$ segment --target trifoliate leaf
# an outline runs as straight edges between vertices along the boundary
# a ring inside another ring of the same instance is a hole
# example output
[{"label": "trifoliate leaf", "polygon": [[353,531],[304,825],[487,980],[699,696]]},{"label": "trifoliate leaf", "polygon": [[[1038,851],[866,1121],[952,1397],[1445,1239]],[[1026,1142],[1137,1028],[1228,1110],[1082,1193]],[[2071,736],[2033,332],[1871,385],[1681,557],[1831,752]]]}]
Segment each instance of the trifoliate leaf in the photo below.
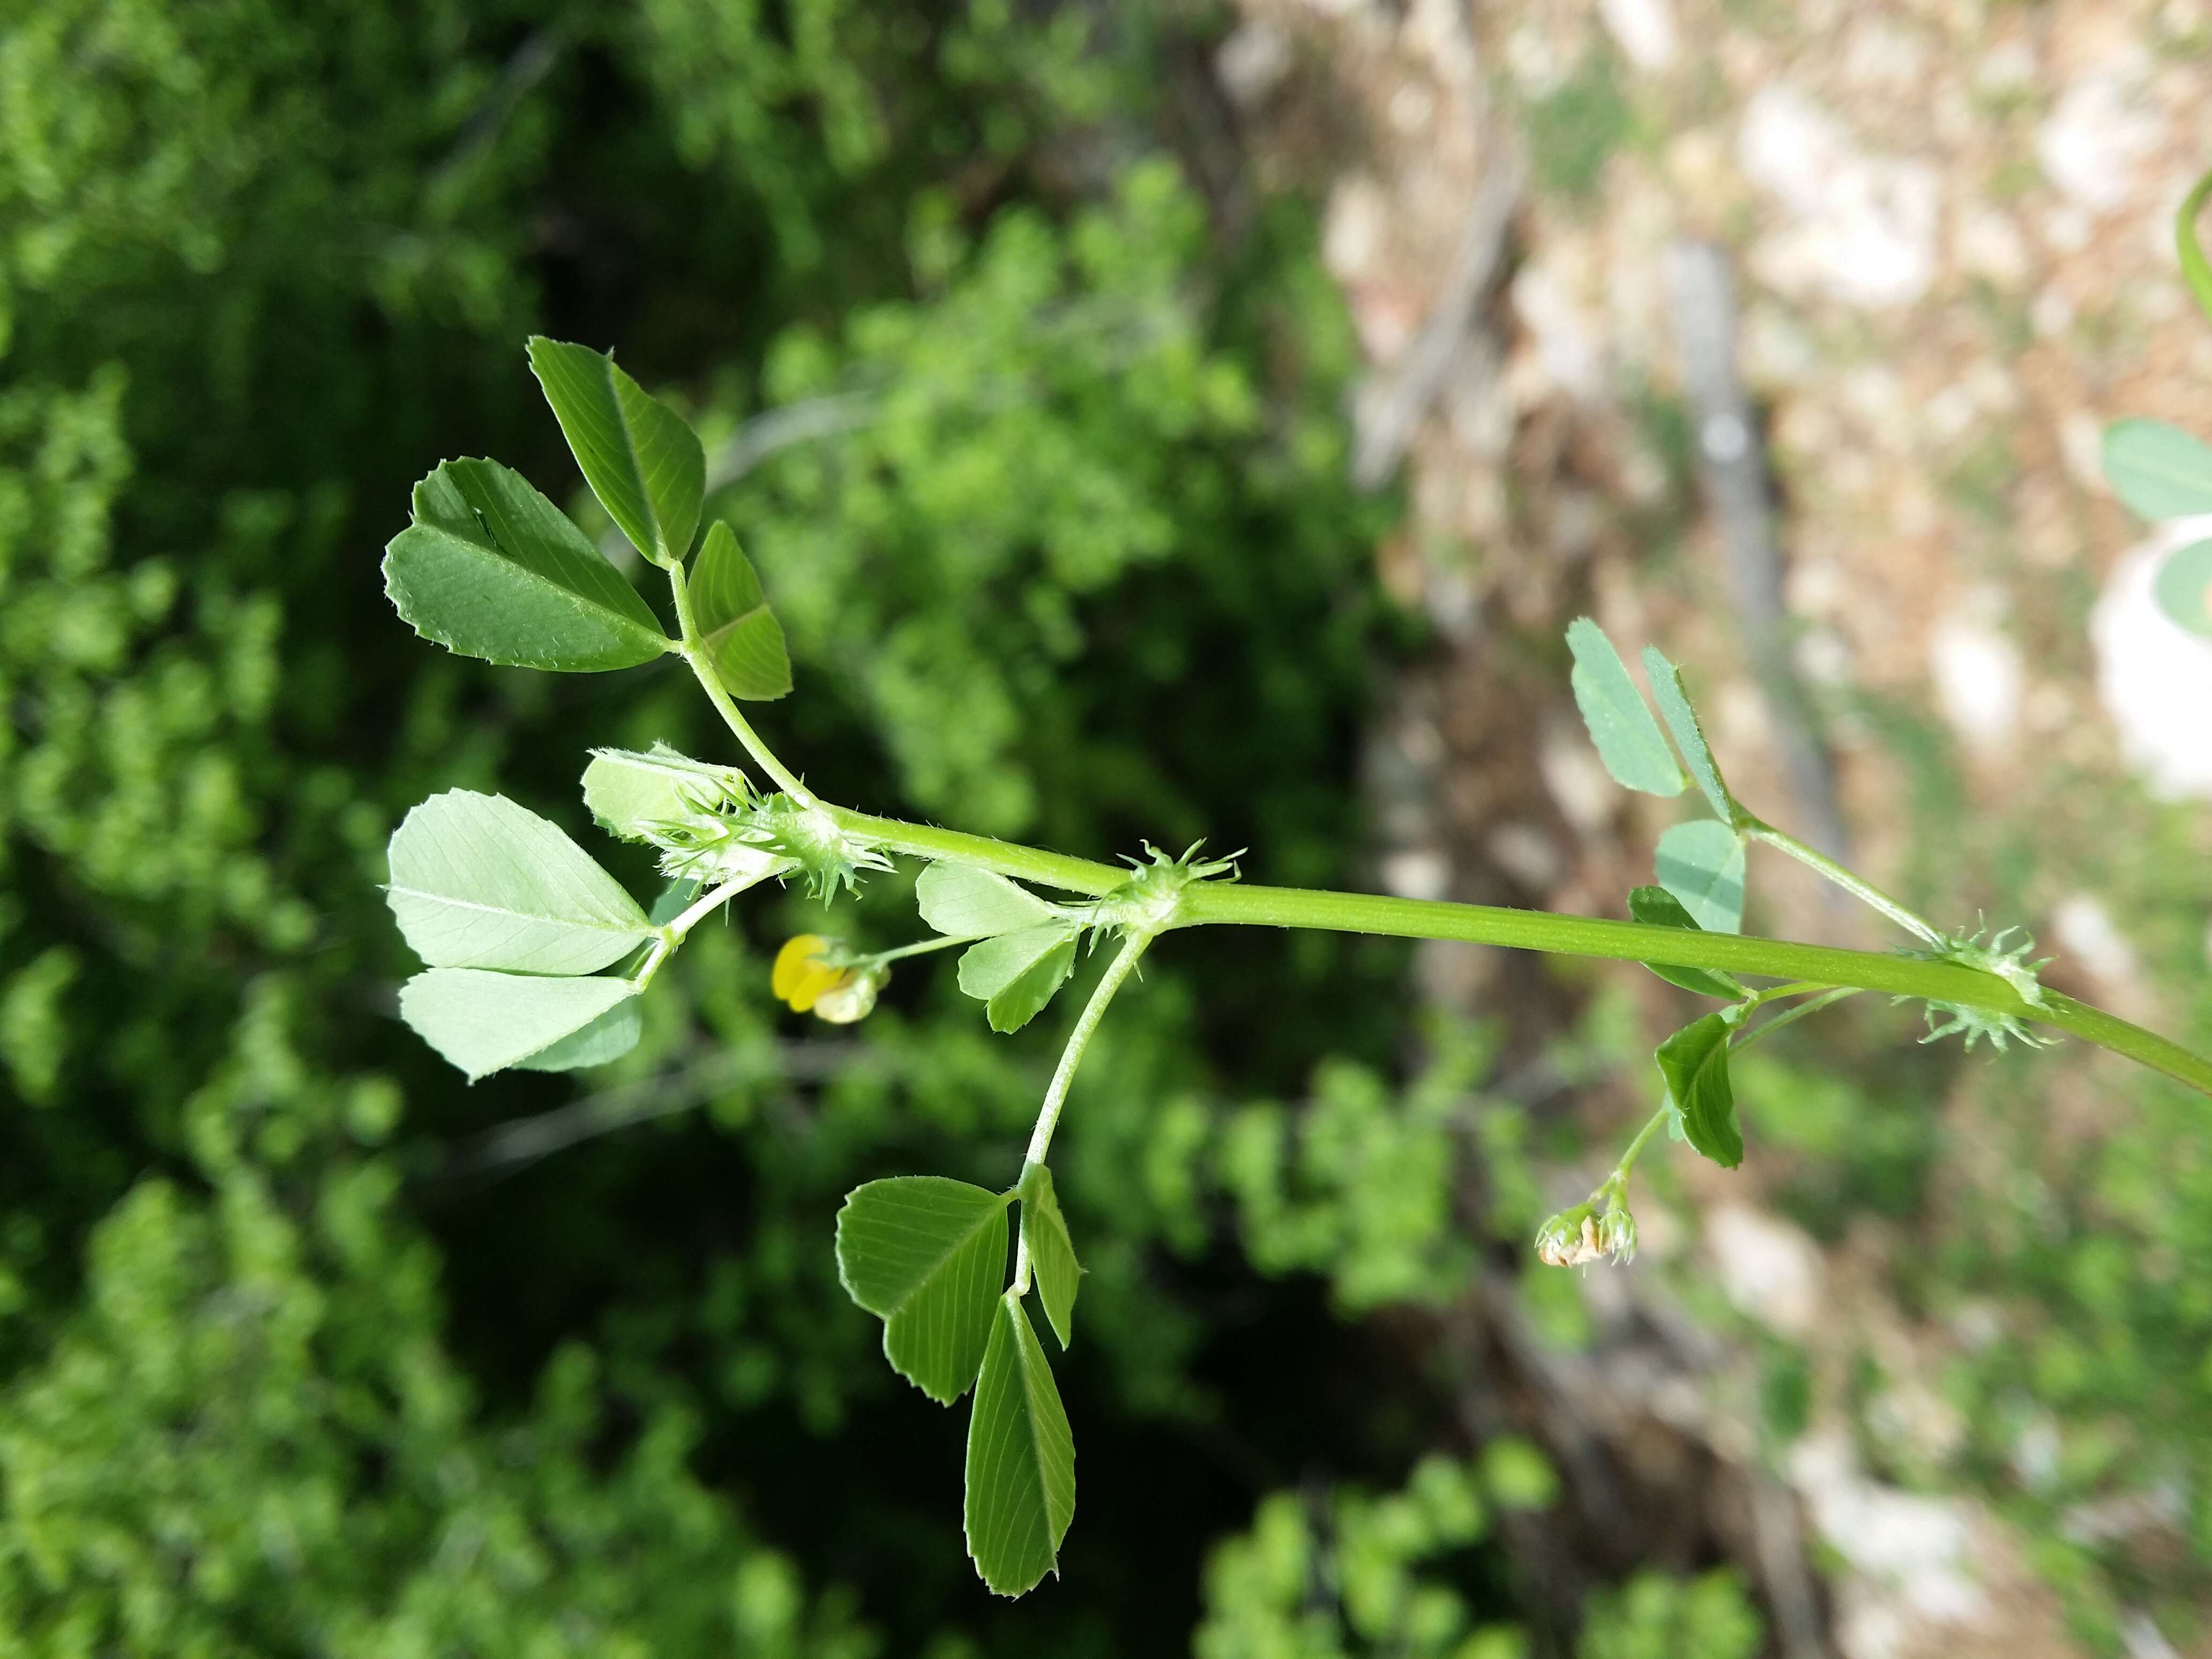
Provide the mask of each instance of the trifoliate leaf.
[{"label": "trifoliate leaf", "polygon": [[518,1069],[547,1072],[565,1072],[606,1064],[629,1052],[641,1040],[642,1025],[639,1000],[632,995],[570,1035],[515,1063]]},{"label": "trifoliate leaf", "polygon": [[678,563],[689,552],[699,519],[704,488],[704,455],[698,439],[679,414],[647,393],[606,356],[580,346],[533,336],[527,345],[531,365],[586,481],[610,517],[639,551],[663,567]]},{"label": "trifoliate leaf", "polygon": [[1576,701],[1603,763],[1617,781],[1630,788],[1662,796],[1679,794],[1686,782],[1664,737],[1610,640],[1594,621],[1583,617],[1570,625],[1565,638],[1576,661],[1571,680]]},{"label": "trifoliate leaf", "polygon": [[651,936],[651,924],[634,899],[557,826],[504,798],[458,790],[434,796],[413,809],[391,839],[388,902],[410,945],[431,967],[493,969],[544,975],[586,975],[614,962]]},{"label": "trifoliate leaf", "polygon": [[1020,1184],[1021,1233],[1046,1316],[1064,1351],[1072,1344],[1073,1310],[1084,1270],[1078,1261],[1063,1214],[1058,1204],[1050,1169],[1044,1164],[1029,1164]]},{"label": "trifoliate leaf", "polygon": [[[1641,924],[1700,931],[1698,922],[1672,894],[1661,886],[1641,886],[1632,890],[1628,899],[1632,919]],[[1646,963],[1648,969],[1663,980],[1698,994],[1735,1000],[1747,994],[1735,976],[1720,970]]]},{"label": "trifoliate leaf", "polygon": [[1670,1036],[1658,1048],[1655,1056],[1677,1111],[1685,1137],[1697,1151],[1724,1167],[1735,1168],[1742,1162],[1743,1150],[1728,1067],[1729,1037],[1733,1028],[1724,1012],[1706,1015]]},{"label": "trifoliate leaf", "polygon": [[401,989],[398,1006],[405,1022],[472,1081],[547,1053],[580,1033],[635,993],[629,981],[613,977],[547,977],[468,969],[435,968],[413,976]]},{"label": "trifoliate leaf", "polygon": [[1057,921],[985,939],[963,954],[957,976],[963,992],[985,1001],[991,1029],[1005,1034],[1019,1030],[1047,1006],[1073,968],[1076,927]]},{"label": "trifoliate leaf", "polygon": [[1723,781],[1697,715],[1682,687],[1680,674],[1674,665],[1655,647],[1647,646],[1642,654],[1655,700],[1692,775],[1719,819],[1731,824],[1738,818],[1735,803]]},{"label": "trifoliate leaf", "polygon": [[1057,1554],[1075,1510],[1074,1449],[1070,1428],[1043,1352],[1024,1307],[1010,1294],[997,1301],[972,1409],[966,1460],[964,1521],[969,1552],[988,1589],[1009,1598],[1024,1594],[1057,1567]]},{"label": "trifoliate leaf", "polygon": [[501,664],[569,672],[596,672],[637,665],[675,647],[641,597],[568,520],[516,473],[488,460],[467,459],[446,462],[415,488],[413,522],[388,544],[383,567],[386,592],[399,613],[418,633],[461,654]]},{"label": "trifoliate leaf", "polygon": [[1054,921],[1054,911],[1046,902],[1001,876],[974,867],[935,862],[921,872],[915,892],[922,921],[940,933],[958,938],[988,938],[1042,926]]},{"label": "trifoliate leaf", "polygon": [[1717,820],[1701,819],[1672,826],[1661,836],[1656,850],[1656,872],[1660,884],[1678,899],[1699,927],[1706,931],[1733,933],[1741,931],[1747,866],[1743,843],[1735,830]]},{"label": "trifoliate leaf", "polygon": [[690,581],[695,624],[722,685],[737,699],[774,701],[792,690],[790,665],[783,629],[770,609],[757,574],[726,524],[718,520],[710,526]]},{"label": "trifoliate leaf", "polygon": [[2116,421],[2105,429],[2101,457],[2106,477],[2121,499],[2143,518],[2156,520],[2212,512],[2212,447],[2184,430],[2163,422],[2140,418]]},{"label": "trifoliate leaf", "polygon": [[2200,636],[2212,638],[2212,539],[2185,545],[2168,558],[2156,576],[2154,593],[2162,611],[2179,625]]},{"label": "trifoliate leaf", "polygon": [[836,1246],[841,1280],[856,1304],[885,1320],[884,1352],[892,1367],[940,1404],[950,1404],[975,1383],[1006,1272],[1008,1196],[946,1177],[908,1176],[870,1182],[849,1194],[837,1217]]}]

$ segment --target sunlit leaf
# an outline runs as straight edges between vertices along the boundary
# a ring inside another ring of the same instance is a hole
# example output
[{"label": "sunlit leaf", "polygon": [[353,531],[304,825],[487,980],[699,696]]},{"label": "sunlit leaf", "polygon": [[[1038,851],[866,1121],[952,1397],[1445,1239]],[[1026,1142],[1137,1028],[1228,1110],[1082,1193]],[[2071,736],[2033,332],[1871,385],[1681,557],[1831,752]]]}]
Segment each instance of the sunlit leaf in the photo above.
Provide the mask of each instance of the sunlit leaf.
[{"label": "sunlit leaf", "polygon": [[2195,542],[2177,550],[2167,559],[2157,574],[2154,590],[2159,606],[2179,626],[2202,636],[2212,639],[2212,540]]},{"label": "sunlit leaf", "polygon": [[1019,1190],[1021,1206],[1021,1232],[1045,1315],[1063,1350],[1072,1344],[1073,1310],[1084,1270],[1078,1261],[1066,1221],[1059,1206],[1050,1169],[1042,1164],[1027,1165]]},{"label": "sunlit leaf", "polygon": [[1057,1554],[1075,1510],[1074,1450],[1071,1431],[1043,1352],[1022,1304],[1007,1294],[996,1305],[974,1401],[967,1449],[964,1516],[969,1552],[988,1589],[1007,1597],[1024,1595],[1057,1567]]},{"label": "sunlit leaf", "polygon": [[921,872],[915,893],[923,921],[940,933],[958,938],[987,938],[1040,927],[1054,921],[1053,910],[1046,902],[1000,875],[965,866],[935,862]]},{"label": "sunlit leaf", "polygon": [[408,944],[431,967],[494,969],[544,975],[585,975],[611,963],[651,936],[651,924],[633,897],[557,826],[502,797],[456,790],[434,796],[412,810],[391,839],[388,901]]},{"label": "sunlit leaf", "polygon": [[1746,854],[1741,837],[1727,825],[1712,819],[1700,819],[1669,827],[1658,840],[1656,863],[1659,884],[1678,900],[1701,929],[1731,933],[1741,931],[1745,892]]},{"label": "sunlit leaf", "polygon": [[1726,787],[1702,729],[1701,723],[1684,690],[1676,666],[1654,647],[1646,647],[1642,656],[1657,706],[1693,776],[1717,817],[1724,823],[1735,823],[1737,815],[1733,798]]},{"label": "sunlit leaf", "polygon": [[681,416],[646,392],[605,355],[579,346],[535,336],[528,343],[530,362],[586,481],[610,517],[638,550],[663,566],[677,563],[688,553],[698,523],[704,487],[704,455],[698,439]]},{"label": "sunlit leaf", "polygon": [[744,700],[774,700],[787,694],[793,684],[784,632],[768,603],[757,574],[726,524],[718,520],[710,526],[689,582],[696,626],[721,684],[733,696]]},{"label": "sunlit leaf", "polygon": [[892,1367],[939,1403],[950,1404],[972,1386],[982,1358],[1006,1270],[1008,1196],[942,1176],[904,1176],[868,1182],[849,1194],[837,1217],[836,1245],[841,1279],[855,1303],[884,1320],[884,1352]]},{"label": "sunlit leaf", "polygon": [[986,1001],[992,1029],[1006,1034],[1020,1029],[1047,1006],[1073,968],[1076,930],[1073,926],[1057,921],[981,940],[962,955],[957,977],[963,992]]},{"label": "sunlit leaf", "polygon": [[1733,1028],[1723,1012],[1706,1015],[1675,1033],[1659,1046],[1655,1056],[1679,1115],[1684,1136],[1702,1155],[1729,1169],[1741,1163],[1743,1149],[1728,1066],[1729,1037]]},{"label": "sunlit leaf", "polygon": [[399,992],[399,1008],[404,1021],[472,1081],[547,1053],[585,1030],[635,994],[629,981],[613,977],[549,977],[470,969],[433,968],[410,979]]},{"label": "sunlit leaf", "polygon": [[631,1051],[641,1038],[642,1023],[639,1000],[632,995],[560,1041],[514,1063],[517,1069],[562,1073],[608,1063]]},{"label": "sunlit leaf", "polygon": [[2134,418],[2114,422],[2105,429],[2102,449],[2104,471],[2115,491],[2129,507],[2145,518],[2156,520],[2212,512],[2212,447],[2185,431],[2161,421]]},{"label": "sunlit leaf", "polygon": [[387,594],[400,614],[418,633],[461,654],[502,664],[570,672],[603,671],[637,665],[675,647],[643,599],[570,521],[517,474],[489,460],[464,459],[445,463],[415,488],[413,522],[388,544],[383,568]]},{"label": "sunlit leaf", "polygon": [[608,832],[625,839],[664,844],[672,828],[705,824],[717,807],[745,800],[750,787],[740,772],[693,761],[664,744],[645,752],[618,750],[596,750],[581,779],[584,800],[596,822]]},{"label": "sunlit leaf", "polygon": [[1663,735],[1609,639],[1595,622],[1584,617],[1570,624],[1565,637],[1575,660],[1571,680],[1577,703],[1601,759],[1610,774],[1625,787],[1657,795],[1675,796],[1686,782]]},{"label": "sunlit leaf", "polygon": [[[1660,886],[1639,886],[1628,896],[1632,919],[1645,925],[1700,931],[1697,921],[1670,891]],[[1719,970],[1646,963],[1648,969],[1663,980],[1698,994],[1734,1000],[1745,995],[1744,987],[1732,975]]]}]

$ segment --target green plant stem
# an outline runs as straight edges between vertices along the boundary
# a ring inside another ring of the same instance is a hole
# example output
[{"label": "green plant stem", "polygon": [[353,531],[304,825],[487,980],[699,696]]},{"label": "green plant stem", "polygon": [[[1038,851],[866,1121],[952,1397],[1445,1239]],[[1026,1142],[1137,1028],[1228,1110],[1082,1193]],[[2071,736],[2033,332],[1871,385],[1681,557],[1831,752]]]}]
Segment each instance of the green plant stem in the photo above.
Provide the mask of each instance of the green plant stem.
[{"label": "green plant stem", "polygon": [[1786,1011],[1756,1027],[1740,1030],[1730,1036],[1731,1047],[1739,1050],[1802,1018],[1860,993],[1856,988],[1845,987],[1832,989]]},{"label": "green plant stem", "polygon": [[726,690],[698,633],[684,570],[679,563],[667,567],[680,636],[679,650],[710,702],[748,753],[780,787],[804,806],[817,806],[819,803],[800,780],[781,762],[757,735]]},{"label": "green plant stem", "polygon": [[1096,896],[1108,894],[1131,879],[1130,869],[928,825],[878,817],[832,805],[826,810],[842,830],[884,851],[979,867],[1013,878]]},{"label": "green plant stem", "polygon": [[1607,920],[1444,902],[1227,884],[1202,884],[1185,890],[1176,925],[1241,924],[1456,940],[1565,954],[1729,970],[1966,1005],[2039,1022],[2112,1050],[2212,1097],[2212,1062],[2132,1024],[2051,991],[2033,1006],[1999,976],[1945,962]]},{"label": "green plant stem", "polygon": [[975,943],[973,939],[958,936],[943,936],[927,939],[884,951],[871,954],[862,960],[882,964],[958,945]]},{"label": "green plant stem", "polygon": [[1590,1201],[1595,1202],[1609,1192],[1624,1190],[1634,1166],[1644,1147],[1652,1136],[1667,1121],[1669,1108],[1662,1106],[1644,1125],[1623,1152],[1612,1173],[1592,1195]]},{"label": "green plant stem", "polygon": [[[1070,1033],[1048,1085],[1025,1156],[1024,1170],[1044,1164],[1072,1083],[1085,1052],[1113,999],[1155,936],[1152,933],[1132,929],[1090,997]],[[1025,1237],[1018,1242],[1014,1279],[1014,1294],[1025,1294],[1030,1282],[1030,1261]]]},{"label": "green plant stem", "polygon": [[1941,947],[1945,942],[1944,935],[1933,925],[1844,866],[1794,837],[1752,817],[1741,825],[1747,836],[1771,846],[1812,869],[1929,945]]}]

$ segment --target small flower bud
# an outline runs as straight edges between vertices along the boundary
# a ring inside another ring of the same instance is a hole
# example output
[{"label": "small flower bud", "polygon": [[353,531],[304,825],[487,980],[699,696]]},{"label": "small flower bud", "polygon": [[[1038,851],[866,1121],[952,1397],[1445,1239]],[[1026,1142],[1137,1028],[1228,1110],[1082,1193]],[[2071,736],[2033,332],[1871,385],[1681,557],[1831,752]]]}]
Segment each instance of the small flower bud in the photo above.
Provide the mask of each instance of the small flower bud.
[{"label": "small flower bud", "polygon": [[1601,1259],[1605,1252],[1600,1242],[1598,1225],[1591,1204],[1585,1202],[1559,1212],[1542,1224],[1535,1238],[1535,1251],[1540,1261],[1554,1267],[1579,1267]]},{"label": "small flower bud", "polygon": [[1598,1246],[1617,1264],[1624,1264],[1634,1259],[1638,1243],[1636,1224],[1621,1195],[1615,1193],[1597,1227]]}]

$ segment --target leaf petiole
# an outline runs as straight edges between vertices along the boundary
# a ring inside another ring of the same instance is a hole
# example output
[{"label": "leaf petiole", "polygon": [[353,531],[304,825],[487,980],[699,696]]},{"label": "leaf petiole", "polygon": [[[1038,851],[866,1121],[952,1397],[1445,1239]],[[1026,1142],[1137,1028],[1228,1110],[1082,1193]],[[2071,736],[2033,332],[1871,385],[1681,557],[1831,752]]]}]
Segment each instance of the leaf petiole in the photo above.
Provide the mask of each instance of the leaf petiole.
[{"label": "leaf petiole", "polygon": [[821,805],[799,778],[788,769],[758,736],[722,684],[709,651],[700,633],[684,569],[680,562],[667,567],[680,638],[679,649],[707,696],[748,753],[786,793],[805,808]]},{"label": "leaf petiole", "polygon": [[1934,926],[1848,869],[1794,837],[1756,818],[1747,817],[1741,825],[1742,834],[1778,849],[1808,867],[1913,934],[1928,945],[1942,947],[1946,937]]}]

